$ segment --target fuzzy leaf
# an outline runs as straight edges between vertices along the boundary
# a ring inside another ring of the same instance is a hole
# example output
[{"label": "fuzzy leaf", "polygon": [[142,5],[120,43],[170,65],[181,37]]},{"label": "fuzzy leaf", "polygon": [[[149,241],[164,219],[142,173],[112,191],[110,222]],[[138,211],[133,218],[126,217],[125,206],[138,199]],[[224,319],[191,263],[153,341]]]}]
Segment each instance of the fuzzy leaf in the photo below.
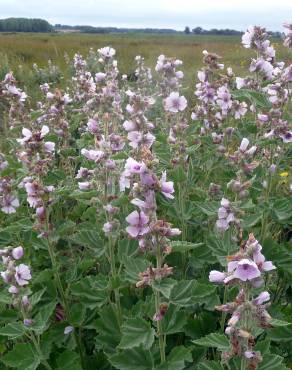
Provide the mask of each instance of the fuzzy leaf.
[{"label": "fuzzy leaf", "polygon": [[30,344],[19,343],[14,346],[14,348],[0,359],[6,365],[15,368],[19,370],[35,370],[40,363],[40,359],[38,355]]},{"label": "fuzzy leaf", "polygon": [[120,341],[119,347],[123,349],[128,349],[136,347],[143,346],[143,348],[149,349],[152,345],[154,340],[155,330],[151,327],[150,323],[140,318],[129,318],[123,325],[121,330],[122,334],[121,343]]},{"label": "fuzzy leaf", "polygon": [[193,341],[195,344],[206,347],[214,347],[219,349],[220,350],[228,350],[229,346],[229,342],[227,338],[224,334],[215,333],[211,333],[204,337]]},{"label": "fuzzy leaf", "polygon": [[112,365],[121,370],[155,370],[153,358],[151,352],[140,347],[139,348],[126,350],[110,357],[109,359]]}]

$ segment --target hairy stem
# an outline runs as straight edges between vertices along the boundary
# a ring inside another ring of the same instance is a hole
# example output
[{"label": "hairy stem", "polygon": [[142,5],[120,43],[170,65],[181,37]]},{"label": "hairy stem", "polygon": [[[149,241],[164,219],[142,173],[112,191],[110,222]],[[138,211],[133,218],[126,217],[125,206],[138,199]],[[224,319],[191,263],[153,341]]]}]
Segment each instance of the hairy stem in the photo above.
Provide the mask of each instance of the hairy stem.
[{"label": "hairy stem", "polygon": [[[160,355],[161,363],[165,363],[165,351],[166,339],[163,334],[163,332],[162,323],[160,319],[157,322],[157,332],[159,343]],[[161,249],[158,240],[156,240],[156,247],[157,253],[156,258],[157,264],[157,268],[161,268],[162,264],[162,260]],[[155,295],[155,304],[156,312],[157,314],[160,310],[161,301],[160,300],[160,292],[156,290],[154,291]]]}]

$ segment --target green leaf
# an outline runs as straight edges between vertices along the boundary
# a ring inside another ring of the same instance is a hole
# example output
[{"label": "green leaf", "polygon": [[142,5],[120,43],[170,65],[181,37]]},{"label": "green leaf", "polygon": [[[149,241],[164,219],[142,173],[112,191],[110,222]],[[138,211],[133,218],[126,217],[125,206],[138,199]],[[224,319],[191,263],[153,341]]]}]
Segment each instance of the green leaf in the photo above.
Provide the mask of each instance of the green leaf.
[{"label": "green leaf", "polygon": [[206,202],[195,202],[195,204],[205,215],[210,216],[216,216],[218,212],[219,204],[219,202],[215,201],[210,201]]},{"label": "green leaf", "polygon": [[250,228],[254,226],[261,221],[263,216],[261,211],[259,213],[251,215],[249,215],[243,218],[242,225],[244,229],[246,229]]},{"label": "green leaf", "polygon": [[198,366],[197,370],[224,370],[224,368],[219,362],[215,361],[204,361],[199,363]]},{"label": "green leaf", "polygon": [[290,199],[284,198],[286,199],[278,199],[278,200],[274,202],[273,207],[272,209],[276,217],[279,221],[283,221],[290,220],[291,222],[292,216],[292,202]]},{"label": "green leaf", "polygon": [[248,100],[257,107],[260,108],[271,108],[271,102],[268,100],[266,95],[262,92],[246,89],[240,89],[240,90],[232,92],[232,96],[237,99],[242,100],[250,99]]},{"label": "green leaf", "polygon": [[25,334],[25,328],[23,324],[18,322],[14,322],[16,323],[10,323],[8,324],[4,327],[0,329],[0,335],[9,337],[12,339],[20,337]]},{"label": "green leaf", "polygon": [[223,237],[218,237],[220,236],[212,233],[207,239],[207,246],[210,250],[213,256],[217,258],[218,262],[223,266],[226,266],[227,262],[226,261],[226,257],[236,251],[238,247],[233,243],[232,244],[231,239],[229,233],[229,229],[224,235]]},{"label": "green leaf", "polygon": [[131,258],[126,256],[125,255],[123,259],[123,263],[125,266],[125,277],[128,282],[136,284],[140,279],[139,276],[139,273],[145,271],[149,266],[149,262],[146,260],[139,258]]},{"label": "green leaf", "polygon": [[120,342],[119,347],[123,349],[128,349],[136,347],[143,346],[143,348],[150,349],[154,341],[155,330],[151,327],[150,323],[140,318],[129,318],[122,326],[122,337]]},{"label": "green leaf", "polygon": [[69,350],[65,350],[63,353],[58,356],[57,361],[58,369],[56,370],[82,370],[82,368],[79,362],[79,356],[78,354],[74,352]]},{"label": "green leaf", "polygon": [[104,244],[97,231],[88,229],[85,230],[81,230],[72,236],[70,239],[73,243],[89,248],[98,257],[102,256],[104,253]]},{"label": "green leaf", "polygon": [[229,342],[227,338],[224,334],[215,333],[211,333],[204,337],[193,341],[195,344],[206,347],[214,347],[219,349],[220,350],[228,350],[229,348]]},{"label": "green leaf", "polygon": [[166,278],[159,281],[160,280],[154,280],[152,283],[152,287],[156,290],[162,293],[162,294],[165,298],[169,299],[170,294],[172,289],[175,285],[178,282],[175,280],[170,278]]},{"label": "green leaf", "polygon": [[281,342],[290,342],[292,339],[292,325],[287,325],[289,326],[284,326],[278,327],[271,329],[268,330],[268,336],[272,341]]},{"label": "green leaf", "polygon": [[171,171],[170,172],[170,176],[174,181],[176,183],[182,182],[187,180],[187,177],[184,168],[181,166],[177,166],[176,168]]},{"label": "green leaf", "polygon": [[193,243],[185,241],[172,241],[169,243],[172,249],[172,252],[184,253],[188,251],[196,249],[204,244],[205,243]]},{"label": "green leaf", "polygon": [[258,370],[288,370],[288,368],[284,365],[282,364],[283,360],[283,357],[276,355],[269,354],[265,356],[264,357],[263,361],[259,364]]},{"label": "green leaf", "polygon": [[71,294],[79,298],[81,303],[88,308],[93,309],[97,307],[101,307],[106,301],[108,297],[107,284],[106,278],[102,276],[97,277],[92,276],[88,276],[84,278],[71,285]]},{"label": "green leaf", "polygon": [[178,346],[173,348],[168,356],[167,355],[166,363],[156,368],[158,370],[181,370],[185,369],[185,362],[192,362],[191,348],[187,348],[183,346]]},{"label": "green leaf", "polygon": [[11,351],[2,357],[1,360],[5,365],[22,370],[35,370],[40,363],[40,359],[38,355],[30,344],[18,343],[14,347]]},{"label": "green leaf", "polygon": [[118,249],[117,251],[118,255],[118,260],[123,260],[124,256],[130,257],[136,254],[138,250],[138,248],[136,240],[124,239],[118,241]]},{"label": "green leaf", "polygon": [[270,324],[274,327],[281,327],[291,325],[292,323],[286,321],[275,319],[270,319],[269,321],[269,325]]},{"label": "green leaf", "polygon": [[112,365],[121,370],[155,370],[153,358],[151,352],[140,347],[135,349],[126,350],[110,357],[109,359]]},{"label": "green leaf", "polygon": [[95,321],[94,325],[94,329],[98,332],[98,336],[96,337],[97,349],[104,348],[112,350],[115,350],[117,346],[121,339],[121,335],[119,327],[119,324],[117,319],[116,312],[112,306],[105,306],[100,312],[100,318]]},{"label": "green leaf", "polygon": [[[206,303],[212,297],[217,297],[215,293],[216,291],[216,287],[210,284],[206,284],[200,283],[195,280],[181,280],[172,288],[169,299],[173,304],[180,306],[185,307],[197,304],[202,304]],[[217,298],[215,303],[217,304]]]},{"label": "green leaf", "polygon": [[46,290],[46,288],[44,288],[40,290],[31,295],[29,298],[31,305],[34,307],[41,299]]},{"label": "green leaf", "polygon": [[186,323],[186,316],[185,312],[179,310],[179,308],[174,306],[175,305],[170,305],[162,321],[162,330],[164,334],[172,334],[180,332],[182,332],[184,327]]},{"label": "green leaf", "polygon": [[38,309],[38,313],[37,314],[34,318],[34,324],[30,327],[29,328],[36,332],[36,333],[40,335],[41,334],[46,330],[49,324],[48,322],[50,317],[54,311],[55,310],[56,302],[52,302]]},{"label": "green leaf", "polygon": [[172,288],[169,299],[173,304],[180,306],[189,306],[193,304],[192,298],[192,294],[193,286],[194,282],[191,280],[186,280],[184,281],[180,281]]}]

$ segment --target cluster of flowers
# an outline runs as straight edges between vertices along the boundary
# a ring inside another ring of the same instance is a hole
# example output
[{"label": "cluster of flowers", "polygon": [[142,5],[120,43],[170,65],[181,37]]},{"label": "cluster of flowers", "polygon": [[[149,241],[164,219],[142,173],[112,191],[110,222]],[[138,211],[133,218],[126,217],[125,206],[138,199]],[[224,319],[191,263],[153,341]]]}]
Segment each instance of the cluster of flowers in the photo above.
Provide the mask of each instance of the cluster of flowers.
[{"label": "cluster of flowers", "polygon": [[[78,171],[76,177],[79,181],[78,185],[80,190],[95,189],[103,193],[102,202],[102,207],[104,211],[106,220],[103,227],[105,234],[109,236],[118,231],[119,223],[118,219],[114,217],[119,211],[118,207],[114,206],[111,202],[117,198],[117,194],[120,171],[119,161],[111,158],[116,154],[122,151],[125,145],[124,139],[120,133],[120,123],[123,116],[121,110],[121,97],[119,92],[117,79],[118,73],[117,62],[113,58],[115,54],[115,50],[109,47],[106,47],[98,50],[98,62],[102,67],[104,72],[98,72],[95,77],[96,82],[95,91],[86,102],[85,107],[85,111],[93,118],[89,118],[85,131],[94,137],[94,149],[89,149],[83,148],[80,153],[89,161],[95,164],[94,168],[81,167]],[[85,70],[86,62],[84,62],[84,73],[88,73]]]},{"label": "cluster of flowers", "polygon": [[159,55],[156,66],[154,71],[158,72],[161,78],[161,82],[159,84],[160,90],[161,88],[161,93],[163,97],[167,97],[171,93],[178,91],[181,85],[180,82],[184,75],[182,71],[175,69],[183,64],[181,60],[173,58],[169,58],[164,55]]},{"label": "cluster of flowers", "polygon": [[[292,133],[287,120],[283,119],[283,104],[289,100],[289,88],[288,84],[292,81],[292,65],[286,67],[284,62],[277,63],[275,57],[275,50],[270,44],[267,33],[264,28],[254,26],[250,26],[246,33],[242,37],[243,45],[247,48],[254,49],[259,57],[251,61],[250,72],[257,73],[253,83],[251,79],[245,79],[237,78],[238,88],[246,87],[250,88],[256,86],[255,81],[259,82],[260,77],[264,80],[272,81],[268,85],[262,88],[259,83],[256,89],[264,92],[273,107],[267,112],[258,112],[258,125],[263,129],[263,135],[266,139],[277,137],[281,139],[285,143],[291,142],[292,138]],[[283,44],[289,47],[289,40],[291,33],[288,34]],[[287,24],[285,26],[288,30],[292,29],[291,25]]]},{"label": "cluster of flowers", "polygon": [[151,88],[152,82],[152,73],[150,68],[145,66],[145,61],[143,57],[139,55],[134,58],[137,64],[137,66],[135,72],[135,76],[137,79],[137,85],[139,89],[144,91]]},{"label": "cluster of flowers", "polygon": [[72,100],[67,93],[63,94],[59,89],[56,89],[54,93],[50,91],[50,87],[48,83],[45,83],[39,86],[44,96],[44,102],[39,101],[37,105],[41,115],[37,118],[36,123],[39,125],[46,123],[54,130],[54,132],[58,137],[68,139],[69,135],[69,122],[68,122],[66,109],[68,105]]},{"label": "cluster of flowers", "polygon": [[19,88],[17,86],[17,82],[14,77],[12,72],[10,72],[5,75],[4,80],[0,82],[0,97],[4,97],[9,105],[9,110],[8,123],[10,128],[23,124],[25,120],[26,115],[25,114],[24,104],[27,98],[27,94]]},{"label": "cluster of flowers", "polygon": [[227,361],[234,356],[245,357],[248,369],[256,369],[258,363],[262,360],[260,352],[253,350],[254,342],[253,332],[256,327],[265,328],[273,326],[269,322],[271,318],[266,309],[270,296],[267,291],[261,292],[256,298],[251,298],[251,292],[252,288],[258,288],[262,286],[264,282],[262,274],[272,271],[276,268],[271,261],[266,261],[262,251],[262,247],[252,234],[250,234],[248,240],[240,246],[240,251],[236,254],[232,256],[228,256],[227,272],[211,271],[209,277],[210,282],[215,283],[228,285],[239,285],[239,293],[233,302],[227,303],[216,307],[217,310],[224,312],[231,313],[231,317],[228,322],[225,332],[230,338],[230,342],[231,346],[230,351],[224,352],[222,356],[223,361]]},{"label": "cluster of flowers", "polygon": [[1,276],[4,282],[8,288],[8,292],[11,293],[13,300],[13,305],[18,308],[21,308],[21,312],[23,312],[24,320],[24,325],[29,326],[34,322],[26,316],[30,313],[29,312],[31,307],[26,288],[32,278],[30,268],[26,265],[22,263],[19,263],[25,253],[22,246],[17,247],[7,247],[0,250],[0,255],[2,258],[2,265],[5,270],[1,272]]},{"label": "cluster of flowers", "polygon": [[[218,62],[222,58],[216,54],[207,52],[205,49],[203,52],[203,61],[205,65],[203,69],[198,71],[198,75],[199,83],[196,84],[195,94],[199,100],[199,104],[196,105],[192,115],[192,120],[200,120],[202,124],[200,132],[203,136],[209,131],[215,128],[221,127],[225,121],[228,121],[228,117],[233,117],[237,119],[244,117],[247,112],[247,106],[246,102],[240,102],[232,97],[230,88],[233,88],[235,79],[234,74],[231,68],[227,68],[226,74],[223,74],[224,64]],[[221,133],[219,134],[213,133],[211,134],[216,137],[219,135],[223,141],[224,134],[232,134],[233,132],[232,128],[226,128],[226,133]]]},{"label": "cluster of flowers", "polygon": [[45,141],[45,137],[49,132],[49,127],[44,125],[40,130],[36,125],[32,130],[25,128],[22,129],[22,133],[23,137],[17,140],[23,149],[17,152],[18,159],[22,162],[23,166],[27,169],[29,176],[24,178],[19,185],[20,188],[24,188],[27,194],[27,200],[30,206],[31,207],[36,209],[36,217],[37,221],[36,228],[41,231],[40,236],[46,235],[47,229],[45,232],[46,224],[46,213],[48,204],[51,202],[50,193],[54,190],[54,186],[45,186],[43,183],[43,178],[47,173],[51,165],[55,150],[55,143],[50,141]]},{"label": "cluster of flowers", "polygon": [[[13,191],[13,186],[11,177],[7,176],[1,176],[0,179],[0,201],[1,211],[4,213],[8,214],[15,213],[17,208],[19,207],[19,201],[17,197],[15,195]],[[4,155],[5,154],[0,153],[0,174],[8,167],[8,163]]]}]

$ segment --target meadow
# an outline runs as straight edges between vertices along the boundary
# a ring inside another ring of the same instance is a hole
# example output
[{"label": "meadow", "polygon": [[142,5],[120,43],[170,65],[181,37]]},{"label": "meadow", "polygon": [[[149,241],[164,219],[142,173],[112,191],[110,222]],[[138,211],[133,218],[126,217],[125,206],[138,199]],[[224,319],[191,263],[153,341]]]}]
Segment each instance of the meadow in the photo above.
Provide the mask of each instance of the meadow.
[{"label": "meadow", "polygon": [[0,34],[0,41],[0,327],[0,369],[35,370],[292,370],[292,251],[291,239],[292,205],[291,150],[292,132],[291,65],[292,25],[288,25],[285,40],[270,40],[264,28],[251,26],[243,37],[168,35]]},{"label": "meadow", "polygon": [[[31,68],[34,62],[41,67],[45,67],[49,59],[64,71],[67,69],[63,54],[67,53],[71,59],[75,53],[79,52],[83,55],[87,54],[90,48],[97,49],[106,45],[110,45],[115,48],[121,59],[119,66],[121,74],[133,73],[135,69],[135,63],[134,59],[136,55],[143,55],[147,64],[152,69],[155,65],[157,56],[161,54],[176,57],[184,61],[185,84],[194,79],[196,71],[200,66],[202,51],[206,49],[223,56],[225,63],[232,66],[236,72],[243,71],[247,68],[252,52],[243,49],[240,44],[240,37],[234,36],[207,36],[185,35],[168,35],[118,34],[96,35],[72,33],[64,34],[18,34],[1,33],[0,38],[0,52],[1,56],[0,77],[11,68],[17,73],[18,67],[22,66],[18,76],[19,81],[28,85],[31,83]],[[273,40],[280,60],[285,60],[289,58],[287,51],[283,46],[280,39]]]}]

